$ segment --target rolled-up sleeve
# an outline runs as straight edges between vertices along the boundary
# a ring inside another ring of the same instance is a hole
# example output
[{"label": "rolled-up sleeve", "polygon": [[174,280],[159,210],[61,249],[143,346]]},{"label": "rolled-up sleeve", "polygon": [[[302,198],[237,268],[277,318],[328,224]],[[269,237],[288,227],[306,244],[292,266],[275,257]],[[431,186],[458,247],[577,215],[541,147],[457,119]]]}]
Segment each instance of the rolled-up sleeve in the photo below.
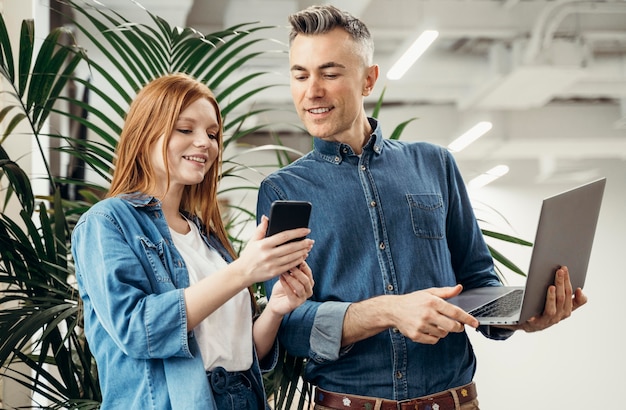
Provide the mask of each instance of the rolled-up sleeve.
[{"label": "rolled-up sleeve", "polygon": [[320,305],[317,311],[311,332],[310,338],[311,358],[317,361],[332,361],[338,359],[343,351],[341,348],[341,344],[343,329],[343,323],[345,315],[350,303],[344,302],[325,302]]}]

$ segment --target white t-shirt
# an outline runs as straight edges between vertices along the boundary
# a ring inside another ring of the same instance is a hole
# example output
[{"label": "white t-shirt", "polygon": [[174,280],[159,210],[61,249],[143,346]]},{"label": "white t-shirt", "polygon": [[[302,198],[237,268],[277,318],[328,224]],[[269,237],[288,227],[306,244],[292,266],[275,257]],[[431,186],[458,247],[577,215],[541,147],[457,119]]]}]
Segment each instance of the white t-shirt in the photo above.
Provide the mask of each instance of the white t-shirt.
[{"label": "white t-shirt", "polygon": [[[223,367],[228,371],[243,371],[249,369],[253,363],[252,348],[252,314],[250,302],[250,295],[248,289],[243,289],[194,328],[206,370],[211,370],[219,366]],[[170,229],[174,243],[187,265],[191,286],[227,265],[226,261],[222,258],[218,252],[205,244],[195,224],[188,222],[191,230],[188,234],[182,234]]]}]

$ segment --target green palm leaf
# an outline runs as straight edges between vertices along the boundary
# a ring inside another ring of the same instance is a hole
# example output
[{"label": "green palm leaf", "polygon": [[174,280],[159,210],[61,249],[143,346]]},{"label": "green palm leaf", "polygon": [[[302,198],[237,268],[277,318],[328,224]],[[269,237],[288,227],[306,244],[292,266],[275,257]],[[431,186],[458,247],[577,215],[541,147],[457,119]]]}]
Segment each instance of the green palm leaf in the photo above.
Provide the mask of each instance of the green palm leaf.
[{"label": "green palm leaf", "polygon": [[2,71],[2,76],[8,79],[9,83],[15,83],[15,73],[13,54],[12,48],[9,36],[6,25],[4,19],[0,19],[0,68]]},{"label": "green palm leaf", "polygon": [[21,26],[20,45],[19,63],[18,86],[18,91],[19,95],[24,95],[30,76],[30,69],[34,46],[34,34],[35,30],[34,25],[34,21],[30,20],[31,21],[23,21]]},{"label": "green palm leaf", "polygon": [[9,188],[6,193],[3,205],[3,209],[6,207],[14,191],[23,209],[30,214],[34,208],[34,197],[33,195],[29,177],[16,163],[11,160],[5,150],[0,145],[0,176],[5,175],[9,181]]}]

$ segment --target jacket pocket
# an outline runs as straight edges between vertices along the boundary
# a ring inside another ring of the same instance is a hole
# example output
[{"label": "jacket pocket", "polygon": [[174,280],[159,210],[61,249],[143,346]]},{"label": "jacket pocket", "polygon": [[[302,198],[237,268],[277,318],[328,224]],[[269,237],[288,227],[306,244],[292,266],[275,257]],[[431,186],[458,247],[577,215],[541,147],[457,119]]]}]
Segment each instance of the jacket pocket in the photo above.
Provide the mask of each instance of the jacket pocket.
[{"label": "jacket pocket", "polygon": [[141,244],[147,259],[152,269],[154,275],[154,279],[158,282],[172,283],[171,276],[166,268],[164,246],[163,242],[154,243],[145,237],[139,237]]},{"label": "jacket pocket", "polygon": [[432,239],[443,239],[445,230],[445,223],[443,201],[441,194],[407,194],[406,197],[408,204],[414,233],[418,237]]}]

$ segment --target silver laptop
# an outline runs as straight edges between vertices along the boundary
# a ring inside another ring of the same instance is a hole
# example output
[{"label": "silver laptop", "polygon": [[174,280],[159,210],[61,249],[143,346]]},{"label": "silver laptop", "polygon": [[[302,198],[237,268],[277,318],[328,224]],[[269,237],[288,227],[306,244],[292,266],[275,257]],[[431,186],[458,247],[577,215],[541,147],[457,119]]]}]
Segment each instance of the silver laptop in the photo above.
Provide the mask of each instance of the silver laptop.
[{"label": "silver laptop", "polygon": [[556,271],[562,264],[568,267],[573,289],[582,288],[584,284],[606,181],[606,177],[597,180],[548,198],[543,201],[525,287],[514,287],[510,286],[477,288],[466,291],[448,301],[462,308],[477,318],[481,324],[515,324],[522,323],[534,316],[543,313],[548,286],[553,285]]}]

